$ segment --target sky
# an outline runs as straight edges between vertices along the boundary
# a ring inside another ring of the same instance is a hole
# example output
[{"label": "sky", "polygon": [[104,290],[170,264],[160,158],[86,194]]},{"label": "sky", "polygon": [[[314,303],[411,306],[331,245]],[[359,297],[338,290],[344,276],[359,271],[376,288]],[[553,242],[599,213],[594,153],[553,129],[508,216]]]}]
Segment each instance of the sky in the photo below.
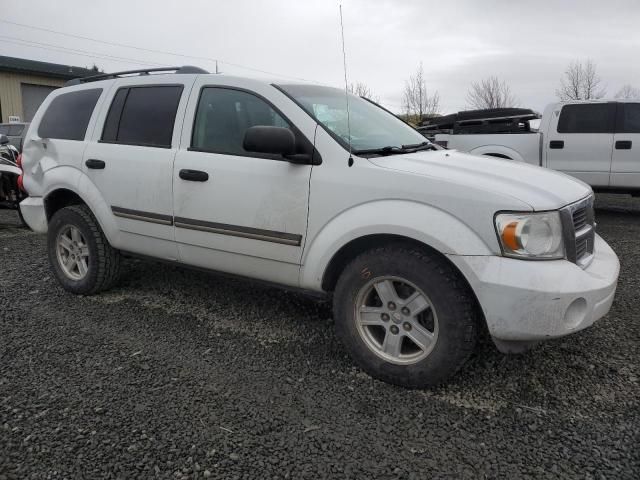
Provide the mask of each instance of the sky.
[{"label": "sky", "polygon": [[511,0],[457,0],[453,1],[385,0],[187,0],[164,2],[157,0],[0,0],[0,54],[79,66],[97,66],[106,72],[164,65],[197,65],[213,72],[217,66],[222,73],[274,79],[284,82],[303,80],[344,87],[344,78],[339,7],[342,3],[348,82],[364,82],[380,99],[381,104],[400,113],[405,82],[422,61],[429,91],[439,93],[443,115],[467,108],[466,96],[472,82],[494,75],[508,83],[520,106],[542,111],[545,105],[557,100],[555,92],[569,63],[577,59],[594,61],[608,97],[612,97],[624,83],[640,87],[640,0],[538,0],[534,2]]}]

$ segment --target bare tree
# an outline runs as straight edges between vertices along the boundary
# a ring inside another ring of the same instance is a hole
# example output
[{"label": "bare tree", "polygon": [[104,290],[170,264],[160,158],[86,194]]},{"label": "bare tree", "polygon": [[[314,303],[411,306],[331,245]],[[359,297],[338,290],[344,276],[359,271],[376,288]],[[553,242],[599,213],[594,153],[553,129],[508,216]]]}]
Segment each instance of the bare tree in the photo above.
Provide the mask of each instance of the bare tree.
[{"label": "bare tree", "polygon": [[405,86],[403,94],[403,108],[409,121],[413,121],[419,123],[425,118],[434,116],[438,114],[440,109],[440,99],[437,90],[430,94],[427,89],[425,76],[422,61],[415,73],[405,82]]},{"label": "bare tree", "polygon": [[379,103],[380,99],[378,95],[373,92],[369,86],[362,82],[356,82],[355,84],[351,83],[348,88],[349,92],[355,95],[369,99],[376,103]]},{"label": "bare tree", "polygon": [[558,97],[561,101],[574,100],[585,100],[602,98],[605,94],[605,90],[601,85],[601,80],[596,71],[596,66],[593,61],[587,60],[583,62],[577,60],[570,63],[561,81],[560,88],[555,91]]},{"label": "bare tree", "polygon": [[467,102],[470,107],[478,109],[505,108],[517,106],[517,100],[513,95],[509,86],[504,80],[499,80],[496,76],[491,76],[478,82],[473,82],[467,96]]},{"label": "bare tree", "polygon": [[616,94],[614,98],[624,100],[636,99],[640,99],[640,89],[639,89],[628,84],[625,84]]}]

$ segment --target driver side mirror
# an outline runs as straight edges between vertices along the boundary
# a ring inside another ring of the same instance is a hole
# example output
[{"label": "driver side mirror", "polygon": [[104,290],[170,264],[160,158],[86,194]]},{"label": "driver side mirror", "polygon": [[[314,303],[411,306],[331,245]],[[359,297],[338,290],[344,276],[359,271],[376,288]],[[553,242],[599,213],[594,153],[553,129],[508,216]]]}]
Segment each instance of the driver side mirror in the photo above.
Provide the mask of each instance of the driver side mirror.
[{"label": "driver side mirror", "polygon": [[290,129],[282,127],[266,126],[255,126],[247,129],[244,136],[243,147],[246,151],[259,153],[274,154],[280,154],[284,156],[295,154],[295,137],[293,133]]},{"label": "driver side mirror", "polygon": [[6,145],[10,142],[9,141],[8,137],[4,134],[0,134],[0,145]]}]

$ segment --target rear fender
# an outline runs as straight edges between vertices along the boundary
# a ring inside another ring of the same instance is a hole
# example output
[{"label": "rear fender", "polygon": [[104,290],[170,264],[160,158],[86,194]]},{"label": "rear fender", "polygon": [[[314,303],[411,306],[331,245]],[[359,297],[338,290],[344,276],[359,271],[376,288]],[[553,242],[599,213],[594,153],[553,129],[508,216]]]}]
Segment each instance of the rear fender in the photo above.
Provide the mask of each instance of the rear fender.
[{"label": "rear fender", "polygon": [[525,161],[523,157],[515,150],[511,148],[505,146],[497,145],[483,145],[485,146],[478,147],[470,151],[469,153],[475,155],[481,155],[496,156],[500,158],[505,158],[521,162]]},{"label": "rear fender", "polygon": [[85,175],[79,170],[73,167],[65,166],[60,166],[47,171],[46,180],[43,197],[46,203],[47,198],[54,192],[61,189],[69,190],[79,196],[84,203],[88,206],[97,220],[110,244],[116,247],[119,245],[119,230],[117,227],[116,220],[109,206],[104,200],[94,183]]}]

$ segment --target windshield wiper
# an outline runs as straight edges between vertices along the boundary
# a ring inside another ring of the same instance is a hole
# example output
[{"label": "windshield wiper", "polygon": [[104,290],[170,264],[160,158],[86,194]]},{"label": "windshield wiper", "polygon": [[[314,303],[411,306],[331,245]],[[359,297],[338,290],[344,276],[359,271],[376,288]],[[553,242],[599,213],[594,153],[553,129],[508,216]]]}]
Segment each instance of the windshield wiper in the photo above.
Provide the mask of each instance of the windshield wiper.
[{"label": "windshield wiper", "polygon": [[355,150],[352,152],[359,155],[366,154],[374,154],[389,155],[393,154],[406,153],[402,147],[394,146],[385,146],[377,148],[369,149],[365,149]]},{"label": "windshield wiper", "polygon": [[436,148],[432,143],[428,142],[420,142],[422,143],[397,146],[386,146],[378,148],[370,149],[354,150],[354,153],[359,155],[374,154],[385,155],[402,154],[411,153],[422,150],[433,149],[435,150]]}]

